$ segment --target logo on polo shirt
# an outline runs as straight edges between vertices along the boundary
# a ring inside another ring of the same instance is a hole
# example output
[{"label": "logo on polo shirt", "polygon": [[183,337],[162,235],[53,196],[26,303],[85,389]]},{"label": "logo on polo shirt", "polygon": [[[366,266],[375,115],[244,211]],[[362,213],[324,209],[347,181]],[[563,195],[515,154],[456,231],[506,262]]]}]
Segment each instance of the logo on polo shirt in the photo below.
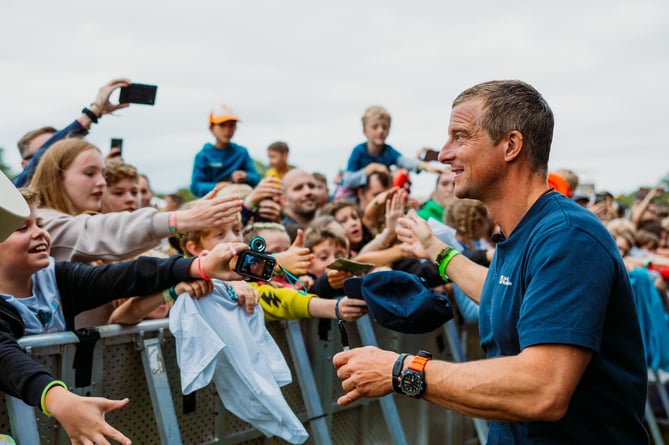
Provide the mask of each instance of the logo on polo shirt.
[{"label": "logo on polo shirt", "polygon": [[500,284],[507,286],[511,286],[512,284],[510,277],[504,275],[500,275],[499,281],[499,285]]}]

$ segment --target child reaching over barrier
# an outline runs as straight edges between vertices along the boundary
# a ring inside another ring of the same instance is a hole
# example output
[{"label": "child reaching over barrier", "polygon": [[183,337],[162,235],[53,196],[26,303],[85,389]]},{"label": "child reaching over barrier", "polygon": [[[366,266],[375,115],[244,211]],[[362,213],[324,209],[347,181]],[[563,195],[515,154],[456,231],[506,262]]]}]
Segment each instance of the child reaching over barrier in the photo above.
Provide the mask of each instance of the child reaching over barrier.
[{"label": "child reaching over barrier", "polygon": [[[208,255],[198,258],[185,258],[173,257],[165,259],[141,257],[136,260],[100,266],[91,266],[79,263],[57,262],[50,256],[51,239],[35,209],[38,204],[37,194],[29,190],[22,190],[21,194],[29,204],[30,214],[23,224],[0,243],[0,367],[3,371],[0,390],[41,409],[47,415],[53,415],[61,424],[73,443],[107,443],[105,437],[130,445],[130,439],[104,421],[104,413],[127,406],[128,399],[114,400],[97,397],[83,397],[68,391],[64,383],[55,379],[49,370],[32,360],[16,342],[20,336],[72,330],[75,314],[121,297],[154,293],[184,281],[192,280],[203,276],[219,278],[228,276],[231,259],[239,252],[249,249],[244,243],[231,243],[214,246]],[[239,304],[246,307],[247,312],[252,311],[257,301],[257,295],[250,289],[238,293]]]},{"label": "child reaching over barrier", "polygon": [[[317,295],[298,290],[292,287],[275,287],[270,283],[257,281],[248,283],[260,294],[260,304],[264,312],[265,320],[282,320],[308,318],[319,318],[342,319],[349,322],[354,321],[367,313],[364,300],[345,298],[339,300],[320,299]],[[235,243],[243,241],[241,234],[234,230],[222,231],[223,236],[215,237],[209,236],[208,231],[187,233],[181,242],[184,255],[191,256],[201,255],[203,251],[212,248],[221,242]]]},{"label": "child reaching over barrier", "polygon": [[[133,297],[126,299],[121,299],[113,302],[114,308],[108,318],[107,323],[130,324],[135,324],[145,319],[167,318],[175,297],[187,292],[192,298],[200,298],[212,292],[214,288],[211,281],[201,279],[192,281],[182,282],[170,288],[154,294],[141,297]],[[240,218],[236,215],[233,223],[206,232],[205,237],[217,240],[216,245],[222,239],[226,237],[227,232],[240,233],[242,228]],[[236,293],[245,293],[254,292],[246,282],[240,281],[231,281],[230,284]],[[238,280],[238,275],[231,271],[226,271],[219,278],[223,279]],[[198,202],[190,202],[183,208],[192,208]],[[153,251],[149,251],[144,255],[161,257]]]},{"label": "child reaching over barrier", "polygon": [[234,196],[217,197],[218,188],[211,192],[190,209],[170,212],[159,212],[154,208],[142,208],[132,212],[120,212],[100,213],[101,199],[106,183],[103,173],[105,168],[101,151],[87,141],[75,138],[68,138],[55,143],[44,155],[29,186],[40,194],[41,207],[38,211],[53,239],[52,254],[57,260],[87,262],[100,260],[113,261],[129,259],[159,245],[162,239],[176,232],[183,232],[211,227],[228,222],[230,215],[239,211],[244,203]]}]

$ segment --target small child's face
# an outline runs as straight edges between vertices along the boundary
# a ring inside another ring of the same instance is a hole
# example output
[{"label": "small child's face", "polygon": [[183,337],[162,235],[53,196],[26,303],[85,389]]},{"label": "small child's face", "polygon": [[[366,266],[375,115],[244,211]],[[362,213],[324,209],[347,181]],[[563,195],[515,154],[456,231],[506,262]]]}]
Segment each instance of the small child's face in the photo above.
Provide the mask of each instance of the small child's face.
[{"label": "small child's face", "polygon": [[279,169],[286,167],[287,163],[288,153],[282,153],[278,151],[274,150],[268,150],[268,159],[270,168]]},{"label": "small child's face", "polygon": [[326,182],[318,180],[316,182],[316,190],[318,206],[320,207],[324,206],[327,202],[329,197],[329,190]]},{"label": "small child's face", "polygon": [[7,238],[4,242],[0,243],[0,268],[7,270],[16,270],[19,274],[28,273],[32,274],[48,266],[49,262],[50,248],[51,239],[49,234],[43,227],[43,223],[42,219],[36,215],[34,208],[31,207],[30,216],[24,223],[11,234]]},{"label": "small child's face", "polygon": [[241,221],[238,218],[235,222],[228,224],[221,228],[208,231],[206,235],[201,238],[200,242],[203,250],[212,250],[217,244],[224,243],[243,242],[242,229]]},{"label": "small child's face", "polygon": [[364,127],[364,133],[367,138],[368,142],[376,146],[383,146],[389,133],[390,121],[384,117],[378,116],[372,116],[367,121]]},{"label": "small child's face", "polygon": [[348,255],[345,248],[337,245],[332,240],[325,240],[312,246],[312,252],[315,256],[312,260],[309,272],[317,276],[324,274],[327,270],[327,266],[338,258],[343,257],[348,257]]},{"label": "small child's face", "polygon": [[103,194],[102,199],[102,213],[126,211],[133,211],[139,208],[141,199],[139,192],[139,182],[130,178],[124,178],[112,185],[108,185]]},{"label": "small child's face", "polygon": [[363,240],[363,234],[362,223],[358,213],[354,207],[349,206],[339,209],[334,216],[337,222],[341,224],[352,247],[357,245]]},{"label": "small child's face", "polygon": [[277,230],[260,230],[257,235],[264,239],[266,244],[265,249],[265,253],[271,254],[285,251],[289,249],[291,245],[290,238],[288,233]]},{"label": "small child's face", "polygon": [[212,133],[216,139],[218,143],[229,144],[234,135],[236,130],[237,121],[231,120],[219,124],[215,124],[211,125],[210,129]]}]

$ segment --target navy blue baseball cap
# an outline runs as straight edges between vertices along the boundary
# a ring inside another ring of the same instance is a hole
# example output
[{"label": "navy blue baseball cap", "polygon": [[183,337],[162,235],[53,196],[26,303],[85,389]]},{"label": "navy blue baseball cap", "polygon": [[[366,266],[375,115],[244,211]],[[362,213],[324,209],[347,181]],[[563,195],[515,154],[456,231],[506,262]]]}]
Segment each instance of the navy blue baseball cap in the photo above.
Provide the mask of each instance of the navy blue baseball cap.
[{"label": "navy blue baseball cap", "polygon": [[400,332],[413,334],[426,333],[434,330],[453,317],[452,308],[447,297],[426,286],[420,277],[406,272],[393,270],[376,272],[360,277],[347,278],[344,282],[344,289],[347,296],[351,298],[363,298],[371,315],[379,325]]}]

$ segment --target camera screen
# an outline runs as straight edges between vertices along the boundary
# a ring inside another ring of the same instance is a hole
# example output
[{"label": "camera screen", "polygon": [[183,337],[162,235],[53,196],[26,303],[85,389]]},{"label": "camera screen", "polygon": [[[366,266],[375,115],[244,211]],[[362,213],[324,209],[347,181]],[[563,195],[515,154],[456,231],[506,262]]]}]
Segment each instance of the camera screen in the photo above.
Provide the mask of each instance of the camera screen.
[{"label": "camera screen", "polygon": [[276,263],[273,257],[266,255],[250,251],[245,251],[240,256],[236,269],[239,274],[249,277],[265,281],[269,281],[272,277],[274,268]]}]

